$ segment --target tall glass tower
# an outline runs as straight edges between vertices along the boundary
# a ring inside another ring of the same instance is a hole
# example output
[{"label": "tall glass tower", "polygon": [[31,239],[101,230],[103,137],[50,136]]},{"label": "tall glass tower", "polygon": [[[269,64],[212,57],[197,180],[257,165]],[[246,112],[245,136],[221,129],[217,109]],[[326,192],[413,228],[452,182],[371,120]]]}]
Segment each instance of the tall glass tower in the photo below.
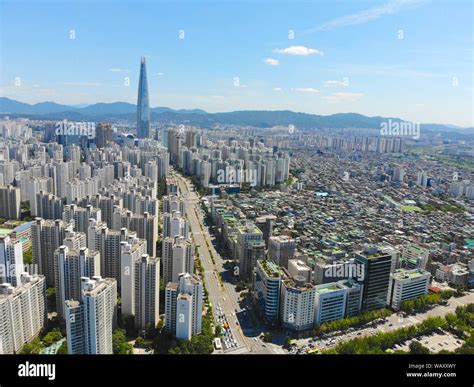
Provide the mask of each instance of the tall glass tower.
[{"label": "tall glass tower", "polygon": [[137,113],[137,138],[145,138],[149,137],[150,127],[150,115],[149,98],[147,78],[146,69],[145,57],[142,57],[141,60],[140,69],[139,86],[138,90]]}]

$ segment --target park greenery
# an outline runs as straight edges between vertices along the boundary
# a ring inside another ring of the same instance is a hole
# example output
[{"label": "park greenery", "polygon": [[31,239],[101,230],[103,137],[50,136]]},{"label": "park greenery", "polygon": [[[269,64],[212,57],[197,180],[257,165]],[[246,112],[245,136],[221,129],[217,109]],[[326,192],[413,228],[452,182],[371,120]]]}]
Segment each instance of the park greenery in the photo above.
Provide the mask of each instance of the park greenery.
[{"label": "park greenery", "polygon": [[315,335],[319,335],[337,331],[344,331],[350,328],[360,327],[369,323],[380,319],[384,319],[393,313],[388,309],[384,308],[379,310],[373,311],[369,311],[362,313],[362,314],[324,323],[320,325],[316,325],[314,329]]},{"label": "park greenery", "polygon": [[168,353],[173,354],[211,354],[213,351],[213,343],[214,335],[211,323],[211,319],[209,313],[203,316],[202,327],[202,332],[199,334],[192,337],[191,340],[177,340],[177,345],[169,349]]},{"label": "park greenery", "polygon": [[[35,337],[31,342],[25,344],[21,349],[19,353],[22,354],[38,354],[45,348],[55,343],[60,340],[64,337],[59,328],[56,327],[49,331],[45,330],[41,332],[39,336]],[[66,354],[67,352],[67,346],[66,348]]]},{"label": "park greenery", "polygon": [[[329,354],[381,354],[386,353],[391,350],[394,346],[419,337],[442,331],[449,331],[464,340],[464,344],[453,353],[462,354],[474,354],[474,340],[472,333],[474,326],[474,303],[469,305],[457,308],[454,314],[449,314],[444,317],[430,317],[418,324],[388,332],[381,332],[374,335],[356,338],[349,341],[341,342],[331,349],[323,352]],[[410,352],[419,351],[425,351],[419,345],[413,344],[410,348]]]},{"label": "park greenery", "polygon": [[113,349],[113,354],[131,354],[133,353],[133,349],[132,345],[127,342],[125,329],[121,328],[118,328],[118,329],[114,331],[112,335]]},{"label": "park greenery", "polygon": [[442,304],[446,303],[449,298],[456,296],[462,295],[462,292],[457,292],[453,290],[447,290],[437,293],[430,293],[426,295],[419,297],[415,299],[407,300],[401,303],[400,308],[401,311],[409,314],[423,312],[427,310],[436,305]]},{"label": "park greenery", "polygon": [[424,346],[418,341],[417,340],[413,340],[410,344],[409,346],[410,354],[429,354],[430,352],[430,350]]},{"label": "park greenery", "polygon": [[431,203],[429,204],[424,204],[420,205],[420,206],[422,210],[430,212],[435,211],[447,212],[458,213],[463,213],[465,210],[465,208],[461,206],[456,204],[446,203],[441,204],[435,203]]}]

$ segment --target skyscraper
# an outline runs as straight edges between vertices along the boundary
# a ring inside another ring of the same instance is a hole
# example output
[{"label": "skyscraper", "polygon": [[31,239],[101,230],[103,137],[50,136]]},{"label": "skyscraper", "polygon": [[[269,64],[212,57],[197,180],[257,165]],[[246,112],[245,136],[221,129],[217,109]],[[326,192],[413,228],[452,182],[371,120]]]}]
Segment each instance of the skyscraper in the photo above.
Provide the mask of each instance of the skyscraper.
[{"label": "skyscraper", "polygon": [[137,138],[146,138],[149,136],[150,122],[150,116],[149,99],[147,77],[146,72],[146,68],[145,57],[142,57],[141,60],[140,69],[139,86],[138,90],[137,113]]},{"label": "skyscraper", "polygon": [[364,275],[362,282],[363,286],[362,305],[362,310],[364,311],[380,309],[385,307],[387,302],[387,297],[389,286],[391,265],[392,259],[391,255],[382,252],[375,246],[366,246],[363,252],[355,254],[355,264],[359,265],[363,265]]}]

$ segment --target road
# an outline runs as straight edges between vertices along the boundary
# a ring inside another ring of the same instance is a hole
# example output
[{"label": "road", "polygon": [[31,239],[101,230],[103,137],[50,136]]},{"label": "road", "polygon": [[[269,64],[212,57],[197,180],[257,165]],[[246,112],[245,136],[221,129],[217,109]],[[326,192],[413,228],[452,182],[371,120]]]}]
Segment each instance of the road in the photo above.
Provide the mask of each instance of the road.
[{"label": "road", "polygon": [[190,224],[192,234],[194,238],[194,242],[197,247],[202,266],[204,273],[203,273],[210,300],[213,306],[214,318],[217,321],[216,308],[218,304],[222,308],[222,312],[226,317],[234,337],[238,344],[237,348],[226,351],[226,353],[271,353],[280,352],[275,346],[263,343],[260,339],[256,339],[246,336],[242,330],[238,316],[243,316],[246,312],[242,310],[239,304],[239,293],[235,291],[235,287],[231,284],[220,279],[219,274],[224,273],[224,261],[213,245],[213,239],[204,223],[203,214],[200,205],[200,200],[191,183],[180,175],[176,174],[178,181],[180,192],[186,200],[186,214]]},{"label": "road", "polygon": [[[403,318],[396,313],[394,313],[387,318],[386,322],[375,327],[368,327],[356,330],[339,335],[335,335],[325,339],[314,340],[313,345],[320,349],[328,349],[334,347],[337,343],[348,341],[357,337],[362,337],[372,335],[381,332],[387,332],[417,324],[430,317],[440,316],[444,316],[451,313],[454,314],[457,307],[469,304],[470,303],[474,303],[474,293],[470,292],[461,297],[448,299],[448,305],[439,305],[425,312]],[[308,345],[311,339],[302,339],[297,341],[298,347],[304,347]]]}]

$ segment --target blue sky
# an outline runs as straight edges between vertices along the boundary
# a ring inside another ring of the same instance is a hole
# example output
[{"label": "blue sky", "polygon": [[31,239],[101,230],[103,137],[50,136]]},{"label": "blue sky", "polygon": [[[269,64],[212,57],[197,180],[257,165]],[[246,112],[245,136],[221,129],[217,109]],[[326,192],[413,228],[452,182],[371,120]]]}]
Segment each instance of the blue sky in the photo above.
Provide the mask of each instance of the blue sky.
[{"label": "blue sky", "polygon": [[73,105],[120,101],[136,103],[140,55],[146,55],[151,105],[178,108],[201,108],[211,112],[248,109],[291,110],[325,115],[341,112],[356,112],[367,115],[395,116],[414,121],[473,126],[473,7],[471,1],[413,0],[349,1],[326,0],[305,2],[291,1],[221,1],[213,2],[191,1],[166,2],[146,1],[0,1],[1,65],[0,95],[30,103],[49,101]]}]

